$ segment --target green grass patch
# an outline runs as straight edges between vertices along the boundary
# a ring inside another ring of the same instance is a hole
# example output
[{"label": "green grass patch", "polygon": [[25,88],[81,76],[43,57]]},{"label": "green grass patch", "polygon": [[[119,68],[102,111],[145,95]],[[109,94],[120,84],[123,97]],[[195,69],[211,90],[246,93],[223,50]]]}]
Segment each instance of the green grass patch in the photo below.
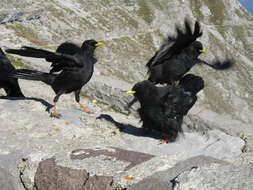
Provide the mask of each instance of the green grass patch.
[{"label": "green grass patch", "polygon": [[81,91],[80,94],[81,98],[82,97],[88,98],[89,101],[91,101],[95,100],[94,96],[89,94],[85,91]]}]

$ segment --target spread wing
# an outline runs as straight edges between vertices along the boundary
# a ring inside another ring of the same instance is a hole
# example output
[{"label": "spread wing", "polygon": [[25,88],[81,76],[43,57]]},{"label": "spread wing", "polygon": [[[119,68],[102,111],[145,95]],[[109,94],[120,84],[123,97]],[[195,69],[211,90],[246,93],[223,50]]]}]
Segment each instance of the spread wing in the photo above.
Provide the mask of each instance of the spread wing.
[{"label": "spread wing", "polygon": [[[65,42],[63,43],[57,47],[56,52],[59,53],[71,55],[73,55],[80,51],[81,49],[80,47],[73,43],[69,42]],[[62,69],[67,66],[66,65],[61,63],[62,62],[52,61],[51,67],[53,68],[50,71],[50,73],[58,72],[62,70]]]},{"label": "spread wing", "polygon": [[[82,67],[83,65],[78,60],[75,56],[69,54],[58,52],[53,52],[46,50],[34,48],[32,47],[24,46],[20,49],[6,49],[6,52],[9,53],[27,57],[42,58],[49,62],[56,63],[62,68],[67,67]],[[54,65],[51,66],[54,67]]]},{"label": "spread wing", "polygon": [[146,65],[149,68],[155,65],[162,64],[164,60],[171,58],[174,55],[179,54],[182,50],[188,46],[198,38],[203,35],[202,34],[200,26],[200,24],[197,20],[195,23],[194,31],[192,31],[190,21],[187,19],[185,19],[184,24],[185,27],[182,29],[178,26],[176,26],[176,36],[169,36],[167,37],[167,41],[163,44],[155,54],[148,62]]}]

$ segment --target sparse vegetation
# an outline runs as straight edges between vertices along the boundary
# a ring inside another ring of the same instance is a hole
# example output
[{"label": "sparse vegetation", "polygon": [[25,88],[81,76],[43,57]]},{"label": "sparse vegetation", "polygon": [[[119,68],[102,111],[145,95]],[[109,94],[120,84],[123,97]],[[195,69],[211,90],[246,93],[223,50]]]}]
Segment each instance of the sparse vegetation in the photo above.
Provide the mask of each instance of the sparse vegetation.
[{"label": "sparse vegetation", "polygon": [[30,69],[34,69],[32,67],[23,63],[21,58],[19,58],[9,55],[7,55],[12,64],[16,67],[15,68]]},{"label": "sparse vegetation", "polygon": [[160,0],[150,0],[151,3],[157,8],[161,10],[163,8],[159,1]]},{"label": "sparse vegetation", "polygon": [[129,114],[125,112],[121,111],[122,110],[114,105],[112,105],[107,107],[106,108],[101,110],[102,112],[106,112],[109,111],[122,114],[128,116]]},{"label": "sparse vegetation", "polygon": [[225,8],[224,1],[218,0],[207,1],[209,0],[205,1],[205,3],[208,7],[212,13],[212,17],[211,15],[210,20],[213,23],[220,24],[224,23],[225,16],[226,12],[225,14]]},{"label": "sparse vegetation", "polygon": [[153,15],[152,11],[149,6],[148,3],[148,1],[144,0],[139,0],[138,3],[139,6],[138,15],[142,17],[147,23],[151,23],[153,20],[154,15]]},{"label": "sparse vegetation", "polygon": [[83,97],[90,99],[88,100],[91,101],[95,100],[94,96],[90,94],[89,94],[85,91],[82,90],[80,93],[80,96]]},{"label": "sparse vegetation", "polygon": [[202,1],[200,0],[192,0],[194,1],[190,1],[190,5],[192,10],[193,10],[193,12],[197,18],[199,18],[201,20],[205,19],[204,18],[204,16],[201,11]]},{"label": "sparse vegetation", "polygon": [[6,28],[12,30],[14,30],[15,34],[19,37],[21,37],[25,38],[31,42],[40,46],[47,46],[47,43],[46,42],[41,40],[37,35],[36,32],[34,32],[32,28],[27,27],[22,24],[18,23],[19,24],[12,24],[6,25]]},{"label": "sparse vegetation", "polygon": [[81,91],[80,96],[87,98],[88,98],[89,101],[94,101],[95,99],[95,104],[101,107],[102,108],[101,112],[111,111],[114,112],[126,115],[129,115],[125,112],[121,111],[121,109],[114,105],[111,105],[103,101],[96,99],[93,95],[89,94],[85,91]]}]

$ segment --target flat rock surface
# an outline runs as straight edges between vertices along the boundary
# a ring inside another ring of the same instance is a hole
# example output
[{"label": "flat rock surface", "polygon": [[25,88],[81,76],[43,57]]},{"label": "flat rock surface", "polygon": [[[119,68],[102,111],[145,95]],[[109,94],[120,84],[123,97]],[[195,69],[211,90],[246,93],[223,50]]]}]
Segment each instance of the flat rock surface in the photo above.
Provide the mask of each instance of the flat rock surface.
[{"label": "flat rock surface", "polygon": [[[83,97],[81,101],[91,113],[83,113],[75,102],[72,94],[62,96],[57,104],[57,112],[63,116],[59,119],[50,117],[50,112],[52,108],[51,102],[54,95],[51,89],[47,86],[41,83],[26,81],[21,81],[22,89],[24,89],[24,94],[33,94],[32,97],[21,99],[0,99],[0,129],[1,133],[0,142],[0,156],[4,156],[7,160],[3,163],[8,163],[7,171],[9,175],[20,176],[26,189],[31,189],[35,186],[45,187],[43,180],[47,174],[58,176],[53,185],[49,188],[53,189],[60,183],[59,187],[64,187],[62,180],[71,181],[76,185],[70,188],[78,187],[77,189],[87,188],[93,184],[95,179],[100,179],[109,186],[123,189],[137,183],[142,180],[160,171],[168,170],[174,166],[180,161],[196,156],[201,155],[209,156],[219,159],[227,159],[237,157],[242,153],[241,150],[244,145],[244,141],[241,138],[229,135],[217,129],[194,132],[190,131],[180,135],[176,142],[162,145],[158,134],[148,135],[144,135],[141,128],[141,124],[138,119],[131,115],[129,116],[113,111],[108,104],[103,104],[95,99]],[[67,172],[75,175],[85,175],[87,180],[87,186],[79,187],[81,182],[70,175],[61,176]],[[47,165],[42,168],[43,162],[49,159],[55,166],[54,172],[46,172]],[[89,181],[88,179],[93,176],[98,176]],[[45,179],[47,183],[51,184],[51,182]],[[47,179],[51,180],[50,175]]]}]

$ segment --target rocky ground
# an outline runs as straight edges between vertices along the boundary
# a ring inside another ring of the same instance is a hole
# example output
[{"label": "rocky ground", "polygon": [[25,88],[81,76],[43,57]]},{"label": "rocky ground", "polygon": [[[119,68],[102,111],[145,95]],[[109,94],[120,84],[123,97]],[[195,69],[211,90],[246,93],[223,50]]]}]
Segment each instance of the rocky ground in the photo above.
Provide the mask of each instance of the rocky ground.
[{"label": "rocky ground", "polygon": [[135,114],[136,104],[131,114],[127,115],[124,106],[132,97],[124,96],[124,91],[132,87],[121,81],[94,76],[90,83],[84,88],[82,102],[91,113],[84,113],[75,102],[73,94],[61,96],[56,110],[63,116],[59,119],[51,118],[53,91],[43,83],[30,81],[20,81],[23,91],[27,98],[21,99],[0,99],[0,128],[1,132],[0,143],[0,185],[4,190],[45,189],[55,190],[72,189],[133,189],[137,190],[166,189],[221,189],[236,189],[243,185],[242,189],[249,189],[253,187],[252,172],[253,168],[252,139],[252,126],[243,125],[240,121],[229,120],[208,110],[201,110],[201,106],[197,105],[185,119],[183,128],[185,132],[175,143],[161,144],[158,133],[148,137],[142,133],[141,124]]}]

